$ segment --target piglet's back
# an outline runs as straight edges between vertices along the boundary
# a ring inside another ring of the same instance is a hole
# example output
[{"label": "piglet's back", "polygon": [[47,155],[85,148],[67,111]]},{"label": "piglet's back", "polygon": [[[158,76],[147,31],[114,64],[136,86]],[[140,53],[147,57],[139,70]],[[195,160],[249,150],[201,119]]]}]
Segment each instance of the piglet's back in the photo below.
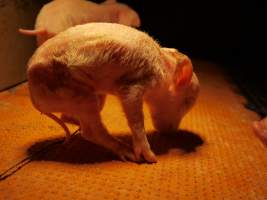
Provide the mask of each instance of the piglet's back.
[{"label": "piglet's back", "polygon": [[[85,72],[90,76],[101,76],[107,74],[112,71],[118,71],[117,76],[120,76],[128,72],[132,72],[132,76],[140,75],[141,76],[156,76],[160,77],[164,76],[164,72],[162,68],[160,49],[160,46],[149,36],[147,34],[130,27],[118,24],[108,23],[91,23],[83,25],[79,25],[71,28],[46,41],[44,44],[39,47],[30,60],[28,64],[29,70],[36,65],[53,65],[53,62],[60,63],[73,71],[81,71]],[[131,77],[137,79],[143,77]]]}]

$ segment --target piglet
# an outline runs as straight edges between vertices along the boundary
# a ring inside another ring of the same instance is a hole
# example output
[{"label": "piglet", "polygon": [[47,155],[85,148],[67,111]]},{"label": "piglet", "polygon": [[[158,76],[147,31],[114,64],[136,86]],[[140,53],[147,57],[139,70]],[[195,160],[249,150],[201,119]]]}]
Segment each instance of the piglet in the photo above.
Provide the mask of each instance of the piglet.
[{"label": "piglet", "polygon": [[[176,130],[182,118],[194,104],[199,92],[199,83],[197,77],[193,72],[192,64],[189,58],[175,49],[169,48],[163,48],[148,35],[128,26],[112,23],[90,23],[88,24],[75,26],[51,38],[38,48],[29,61],[27,73],[31,100],[36,109],[57,121],[60,125],[66,129],[64,122],[54,116],[53,112],[65,113],[71,116],[77,116],[81,129],[81,134],[83,138],[106,148],[114,152],[123,160],[139,161],[144,158],[147,162],[157,162],[156,156],[151,149],[145,133],[143,111],[143,101],[146,101],[149,107],[154,127],[161,132]],[[110,135],[101,120],[100,114],[107,94],[114,95],[119,98],[133,136],[133,150],[128,146]]]},{"label": "piglet", "polygon": [[19,29],[19,32],[26,35],[37,36],[37,46],[39,46],[43,43],[48,39],[54,36],[60,32],[65,30],[70,27],[81,24],[92,22],[107,22],[118,23],[130,26],[136,27],[140,27],[140,19],[137,13],[132,9],[125,4],[117,3],[116,0],[108,0],[103,3],[99,4],[88,1],[82,0],[55,0],[43,6],[38,15],[36,21],[35,26],[35,30]]}]

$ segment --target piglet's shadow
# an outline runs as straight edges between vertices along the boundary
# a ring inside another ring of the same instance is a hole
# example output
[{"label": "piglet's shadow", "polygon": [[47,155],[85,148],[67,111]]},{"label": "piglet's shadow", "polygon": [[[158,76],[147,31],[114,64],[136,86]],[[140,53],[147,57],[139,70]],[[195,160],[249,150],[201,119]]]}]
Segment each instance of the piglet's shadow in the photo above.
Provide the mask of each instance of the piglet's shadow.
[{"label": "piglet's shadow", "polygon": [[[119,160],[117,156],[112,153],[104,148],[89,142],[83,139],[80,135],[81,134],[77,134],[71,137],[71,141],[66,145],[62,144],[63,138],[57,138],[49,140],[42,141],[34,144],[29,148],[27,152],[32,160],[41,160],[71,163],[81,164],[105,162],[113,160]],[[196,148],[204,143],[202,138],[196,134],[188,131],[182,130],[177,131],[169,133],[159,133],[155,132],[148,134],[148,139],[152,149],[156,155],[160,155],[167,154],[169,150],[176,149],[184,153],[190,153],[196,151]],[[131,135],[124,134],[121,136],[116,136],[121,140],[131,145]]]}]

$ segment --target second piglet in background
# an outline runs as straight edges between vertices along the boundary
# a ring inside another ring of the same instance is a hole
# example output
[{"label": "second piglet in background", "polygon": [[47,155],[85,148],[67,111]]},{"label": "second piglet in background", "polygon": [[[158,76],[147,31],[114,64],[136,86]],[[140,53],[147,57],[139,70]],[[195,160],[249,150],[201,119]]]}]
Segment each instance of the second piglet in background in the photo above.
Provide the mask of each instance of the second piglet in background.
[{"label": "second piglet in background", "polygon": [[65,30],[71,27],[76,25],[83,24],[91,22],[106,22],[117,23],[129,26],[135,27],[139,27],[141,23],[138,15],[135,11],[125,4],[117,3],[116,0],[107,0],[103,3],[99,4],[93,2],[82,0],[55,0],[50,2],[43,6],[38,15],[36,21],[34,30],[20,29],[19,28],[19,32],[23,34],[32,36],[36,36],[37,42],[38,47],[48,39]]}]

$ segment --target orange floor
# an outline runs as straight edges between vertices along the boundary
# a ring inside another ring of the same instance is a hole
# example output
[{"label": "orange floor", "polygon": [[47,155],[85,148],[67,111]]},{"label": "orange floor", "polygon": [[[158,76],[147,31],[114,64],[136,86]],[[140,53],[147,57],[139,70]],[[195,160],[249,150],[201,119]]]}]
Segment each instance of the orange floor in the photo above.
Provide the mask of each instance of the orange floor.
[{"label": "orange floor", "polygon": [[[151,145],[158,158],[158,164],[140,164],[119,161],[116,157],[104,149],[83,140],[80,136],[76,126],[69,127],[73,134],[71,143],[67,146],[62,145],[64,131],[52,121],[33,109],[29,100],[27,84],[23,84],[8,91],[0,93],[0,200],[35,200],[40,199],[55,200],[83,200],[87,199],[98,200],[115,200],[119,199],[134,200],[174,199],[185,200],[242,200],[267,200],[267,149],[254,134],[250,123],[259,116],[243,107],[245,100],[235,92],[235,88],[227,82],[224,75],[214,64],[201,61],[195,61],[196,71],[201,83],[201,93],[196,106],[184,119],[178,133],[162,137],[153,131],[147,108],[145,106],[145,123]],[[102,114],[105,123],[112,134],[129,142],[131,137],[127,124],[117,100],[109,96]]]}]

